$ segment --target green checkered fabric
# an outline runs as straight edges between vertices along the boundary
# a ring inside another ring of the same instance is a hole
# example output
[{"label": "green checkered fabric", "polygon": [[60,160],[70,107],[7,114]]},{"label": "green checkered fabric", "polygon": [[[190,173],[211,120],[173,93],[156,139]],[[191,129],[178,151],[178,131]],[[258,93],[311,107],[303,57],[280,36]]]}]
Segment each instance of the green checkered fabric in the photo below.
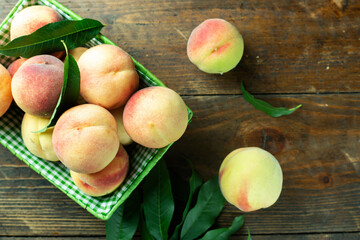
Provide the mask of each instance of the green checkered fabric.
[{"label": "green checkered fabric", "polygon": [[[59,162],[52,162],[44,160],[35,156],[28,151],[23,143],[21,135],[21,122],[24,113],[14,103],[4,116],[0,118],[0,143],[8,149],[31,168],[50,182],[72,199],[95,216],[101,219],[106,220],[110,218],[112,214],[126,199],[161,158],[171,145],[161,149],[150,149],[137,144],[133,144],[125,147],[130,157],[130,169],[127,177],[122,185],[114,193],[101,197],[92,197],[85,194],[74,184],[70,176],[69,170]],[[10,37],[9,33],[11,21],[16,14],[22,9],[28,6],[35,5],[46,5],[55,9],[66,19],[82,19],[80,17],[57,2],[53,0],[20,0],[9,14],[0,25],[0,45],[4,45],[9,42]],[[133,59],[141,80],[140,87],[155,86],[166,86],[134,59]],[[89,47],[104,43],[116,45],[100,34],[86,45]],[[0,63],[7,67],[15,58],[0,55]],[[189,122],[193,113],[188,108]]]}]

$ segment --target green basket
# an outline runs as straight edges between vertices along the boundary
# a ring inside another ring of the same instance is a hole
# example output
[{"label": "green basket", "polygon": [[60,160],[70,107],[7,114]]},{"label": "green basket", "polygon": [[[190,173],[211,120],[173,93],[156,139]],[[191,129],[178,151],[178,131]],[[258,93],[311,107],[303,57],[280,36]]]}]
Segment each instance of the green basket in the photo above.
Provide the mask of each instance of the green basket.
[{"label": "green basket", "polygon": [[[0,143],[8,149],[31,168],[50,182],[81,206],[98,218],[105,220],[109,219],[116,209],[128,198],[131,193],[162,157],[172,144],[160,149],[155,149],[147,148],[135,143],[126,148],[130,158],[130,167],[128,175],[121,186],[114,193],[101,197],[92,197],[85,194],[74,184],[70,176],[69,170],[59,162],[52,162],[44,160],[35,156],[28,151],[23,143],[21,135],[21,121],[24,114],[14,103],[3,117],[0,118]],[[0,27],[0,45],[4,45],[10,41],[10,23],[14,16],[22,9],[28,6],[35,5],[46,5],[58,11],[66,19],[80,20],[82,18],[56,1],[54,0],[20,0],[1,24]],[[133,59],[138,73],[140,77],[140,87],[157,86],[166,86],[137,61]],[[115,44],[101,34],[87,43],[88,48],[89,47],[101,44]],[[0,55],[0,63],[7,67],[15,58]],[[188,107],[188,117],[190,123],[193,113]]]}]

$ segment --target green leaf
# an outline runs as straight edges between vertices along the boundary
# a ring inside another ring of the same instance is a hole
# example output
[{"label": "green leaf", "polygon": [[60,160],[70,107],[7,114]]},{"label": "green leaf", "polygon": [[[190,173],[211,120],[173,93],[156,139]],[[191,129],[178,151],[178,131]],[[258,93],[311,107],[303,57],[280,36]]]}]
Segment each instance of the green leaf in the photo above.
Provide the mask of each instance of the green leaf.
[{"label": "green leaf", "polygon": [[131,240],[135,233],[139,222],[140,214],[140,197],[138,191],[135,190],[131,195],[125,202],[125,203],[120,206],[112,216],[106,223],[106,240]]},{"label": "green leaf", "polygon": [[235,217],[232,224],[229,228],[222,228],[209,231],[199,240],[228,240],[230,236],[239,230],[242,226],[244,222],[244,216],[242,215],[243,216]]},{"label": "green leaf", "polygon": [[287,109],[283,107],[274,107],[266,102],[261,100],[257,99],[246,90],[244,86],[243,82],[241,82],[241,90],[244,97],[246,101],[250,103],[257,109],[262,111],[270,116],[275,117],[279,117],[285,115],[289,115],[302,106],[301,104],[293,108],[289,109]]},{"label": "green leaf", "polygon": [[99,21],[91,19],[84,19],[82,20],[65,20],[48,24],[40,28],[31,34],[17,38],[4,46],[0,46],[0,54],[15,57],[21,56],[27,58],[37,55],[64,50],[61,41],[62,39],[70,50],[83,45],[98,34],[103,26]]},{"label": "green leaf", "polygon": [[[146,225],[145,220],[143,214],[141,214],[140,225],[140,230],[141,236],[143,240],[154,240],[154,239],[150,233]],[[143,209],[143,204],[141,207],[142,211]]]},{"label": "green leaf", "polygon": [[216,218],[220,213],[225,203],[225,200],[220,190],[218,180],[218,176],[216,176],[205,183],[200,189],[196,205],[191,209],[185,219],[181,232],[181,240],[193,240],[201,235],[209,228],[214,224]]},{"label": "green leaf", "polygon": [[56,106],[48,124],[42,129],[35,132],[45,132],[49,128],[55,126],[56,123],[61,114],[69,108],[75,105],[79,96],[80,92],[80,72],[76,61],[71,54],[68,54],[68,50],[66,45],[64,41],[61,41],[64,45],[66,53],[66,57],[64,61],[64,73],[62,90]]},{"label": "green leaf", "polygon": [[157,164],[144,180],[144,187],[143,191],[144,197],[143,202],[144,210],[144,214],[147,227],[151,235],[157,239],[167,239],[169,226],[173,215],[174,209],[174,201],[173,196],[171,190],[171,184],[169,174],[165,164],[164,160],[160,160]]},{"label": "green leaf", "polygon": [[249,228],[248,229],[248,240],[252,240]]},{"label": "green leaf", "polygon": [[173,234],[170,239],[171,240],[176,240],[180,239],[180,232],[182,225],[184,222],[190,208],[191,204],[193,201],[194,195],[202,184],[202,179],[199,174],[195,171],[191,162],[187,159],[188,162],[191,167],[192,171],[192,175],[189,181],[189,189],[190,187],[188,199],[182,216],[182,220],[176,227]]}]

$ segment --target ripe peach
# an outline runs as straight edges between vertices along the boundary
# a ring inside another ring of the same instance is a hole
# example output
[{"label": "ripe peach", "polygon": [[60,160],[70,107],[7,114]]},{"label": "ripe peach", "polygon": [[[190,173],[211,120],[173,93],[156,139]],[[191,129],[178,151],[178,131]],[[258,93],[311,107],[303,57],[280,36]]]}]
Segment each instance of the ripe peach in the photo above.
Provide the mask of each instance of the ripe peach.
[{"label": "ripe peach", "polygon": [[12,78],[16,72],[20,67],[27,59],[21,58],[20,58],[14,61],[9,65],[7,69],[9,72]]},{"label": "ripe peach", "polygon": [[10,106],[13,99],[11,89],[11,78],[10,74],[6,68],[2,65],[0,64],[0,110],[0,117],[5,114],[5,113],[8,109]]},{"label": "ripe peach", "polygon": [[88,48],[82,47],[78,47],[69,51],[69,55],[70,53],[78,63],[78,61],[79,59],[82,54],[87,50],[88,50]]},{"label": "ripe peach", "polygon": [[64,60],[66,56],[66,52],[64,51],[56,51],[58,52],[54,52],[50,53],[51,55],[61,60],[61,61],[65,61]]},{"label": "ripe peach", "polygon": [[53,9],[49,7],[36,5],[37,6],[30,6],[25,8],[15,15],[11,23],[10,34],[11,40],[12,40],[21,36],[27,35],[32,33],[38,29],[49,23],[56,22],[62,20],[62,17]]},{"label": "ripe peach", "polygon": [[129,55],[119,47],[111,45],[103,44],[91,48],[82,54],[78,62],[81,76],[81,80],[80,93],[87,102],[100,105],[108,109],[114,109],[123,106],[137,88],[139,84],[139,79],[134,63]]},{"label": "ripe peach", "polygon": [[117,133],[116,121],[109,111],[100,106],[92,104],[83,104],[71,108],[63,113],[58,120],[54,129],[52,141],[55,153],[63,164],[71,170],[80,173],[93,173],[98,172],[105,168],[114,158],[119,148],[119,139]]},{"label": "ripe peach", "polygon": [[207,73],[218,73],[222,74],[231,70],[238,64],[242,57],[244,49],[243,39],[237,28],[230,23],[222,19],[215,18],[206,20],[203,22],[193,30],[188,40],[187,47],[187,53],[189,60],[201,70]]},{"label": "ripe peach", "polygon": [[129,167],[129,158],[127,153],[125,149],[120,145],[119,149],[115,157],[104,169],[99,172],[94,173],[90,174],[84,174],[71,171],[70,172],[73,181],[78,188],[86,194],[92,196],[102,196],[110,193],[117,189],[121,184],[124,180],[127,174]]},{"label": "ripe peach", "polygon": [[55,161],[59,161],[54,151],[52,143],[52,137],[53,129],[49,128],[44,132],[35,133],[37,131],[43,129],[48,123],[50,119],[35,116],[25,113],[22,121],[21,130],[22,138],[24,143],[28,150],[36,156],[42,158],[46,160]]},{"label": "ripe peach", "polygon": [[123,114],[124,108],[122,107],[110,111],[115,118],[117,122],[117,127],[119,139],[121,144],[124,145],[129,145],[133,142],[132,140],[125,130],[123,122]]},{"label": "ripe peach", "polygon": [[254,211],[262,208],[266,208],[274,204],[279,197],[282,189],[283,176],[280,164],[275,157],[268,152],[258,147],[247,147],[245,148],[240,148],[231,152],[224,160],[221,165],[219,172],[219,182],[222,193],[226,200],[244,212]]},{"label": "ripe peach", "polygon": [[181,97],[174,91],[165,87],[148,87],[135,92],[125,106],[124,111],[123,118],[125,130],[134,141],[144,146],[151,148],[161,148],[179,139],[186,130],[188,119],[187,107]]},{"label": "ripe peach", "polygon": [[13,77],[11,86],[14,99],[17,104],[23,111],[33,115],[44,117],[51,117],[51,115],[56,106],[62,88],[64,69],[64,64],[56,57],[49,55],[39,55],[31,58],[24,62],[20,68],[16,72]]}]

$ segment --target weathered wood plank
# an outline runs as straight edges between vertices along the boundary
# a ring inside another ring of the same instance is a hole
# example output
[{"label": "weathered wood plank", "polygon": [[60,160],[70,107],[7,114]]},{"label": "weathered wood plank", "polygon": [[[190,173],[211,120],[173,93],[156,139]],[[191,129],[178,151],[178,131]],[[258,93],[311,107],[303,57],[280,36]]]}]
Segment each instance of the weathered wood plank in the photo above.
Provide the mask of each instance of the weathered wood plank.
[{"label": "weathered wood plank", "polygon": [[74,202],[64,194],[18,159],[2,146],[0,146],[0,236],[31,236],[35,235],[42,236],[60,236],[67,235],[71,236],[78,235],[88,235],[93,236],[105,234],[105,222],[96,218]]},{"label": "weathered wood plank", "polygon": [[[360,2],[355,0],[341,1],[262,1],[206,0],[162,1],[146,0],[124,1],[106,0],[102,1],[88,0],[76,1],[58,0],[81,16],[98,19],[107,25],[101,32],[127,51],[171,88],[186,96],[185,100],[195,114],[192,123],[183,138],[173,146],[165,157],[171,169],[176,169],[181,174],[189,169],[180,156],[182,154],[191,159],[198,171],[206,179],[216,174],[222,159],[235,148],[246,146],[259,146],[271,151],[279,160],[284,170],[284,190],[279,200],[272,208],[246,214],[246,225],[258,239],[358,239],[360,228],[360,158],[360,129],[360,94],[341,94],[258,96],[276,105],[291,107],[301,103],[305,106],[292,115],[275,119],[255,110],[239,96],[233,95],[240,93],[240,81],[244,80],[248,90],[254,93],[293,93],[342,92],[355,93],[360,91],[360,43],[359,39],[360,17]],[[80,236],[84,239],[105,239],[105,223],[95,218],[34,172],[0,145],[0,236],[16,236],[21,239],[50,236],[56,239],[77,239],[73,236]],[[239,66],[231,72],[222,76],[204,74],[189,62],[186,56],[186,40],[193,28],[202,21],[211,17],[221,17],[235,24],[243,34],[245,41],[244,57]],[[233,218],[242,213],[227,204],[216,224],[220,227],[228,226]],[[18,0],[0,1],[0,21],[4,18]],[[246,227],[237,234],[233,239],[246,239]],[[196,96],[216,94],[224,96]],[[337,232],[354,232],[341,234]]]},{"label": "weathered wood plank", "polygon": [[[294,235],[290,235],[292,234],[286,235],[257,235],[253,236],[253,239],[260,240],[270,240],[274,239],[281,240],[290,240],[288,239],[295,240],[346,240],[357,240],[360,238],[360,234],[358,233],[341,233],[339,234],[314,234]],[[248,238],[244,236],[234,236],[229,239],[239,239],[245,240]]]},{"label": "weathered wood plank", "polygon": [[[107,25],[101,32],[127,51],[171,88],[185,95],[220,94],[240,94],[240,83],[243,79],[252,93],[298,93],[337,92],[360,92],[360,43],[359,39],[360,17],[360,2],[355,0],[342,1],[338,0],[320,1],[264,1],[260,0],[246,1],[222,0],[224,1],[208,0],[196,1],[192,0],[176,1],[163,0],[159,1],[151,0],[119,1],[111,0],[102,1],[88,0],[76,1],[58,0],[63,4],[83,17],[95,18]],[[244,58],[236,69],[224,75],[211,75],[203,73],[190,63],[186,55],[186,43],[192,29],[205,19],[216,17],[224,18],[236,25],[243,35],[245,42]],[[0,20],[5,17],[17,0],[0,1]]]},{"label": "weathered wood plank", "polygon": [[[0,240],[105,240],[106,238],[105,236],[87,237],[77,237],[71,236],[69,237],[62,236],[58,237],[0,237]],[[140,238],[139,238],[137,239],[142,239]],[[135,237],[134,239],[136,239]]]},{"label": "weathered wood plank", "polygon": [[[194,119],[187,132],[170,153],[175,169],[181,169],[183,162],[178,156],[183,154],[194,162],[195,168],[201,173],[203,177],[208,178],[216,174],[222,161],[228,153],[237,148],[247,146],[258,146],[270,151],[279,161],[283,169],[284,175],[284,185],[282,194],[278,202],[272,207],[268,209],[246,214],[246,223],[254,233],[272,233],[283,232],[292,233],[307,232],[358,231],[360,227],[359,193],[360,183],[360,151],[359,146],[360,132],[359,128],[360,120],[359,95],[315,95],[274,97],[270,96],[258,96],[277,106],[294,106],[302,102],[303,107],[292,115],[278,118],[272,118],[257,110],[244,101],[241,96],[215,97],[198,97],[186,98],[188,104],[194,111]],[[241,214],[235,208],[227,205],[218,221],[219,225],[223,226],[231,222],[234,216]]]},{"label": "weathered wood plank", "polygon": [[[184,136],[175,144],[165,156],[170,169],[175,171],[185,178],[188,167],[181,155],[190,159],[199,173],[206,179],[215,175],[223,158],[231,151],[239,147],[252,146],[262,147],[275,155],[281,164],[284,174],[284,187],[279,201],[271,208],[246,214],[245,228],[238,233],[245,235],[247,226],[255,234],[273,234],[350,232],[359,231],[360,221],[359,201],[360,197],[360,150],[359,146],[360,134],[360,94],[311,95],[257,96],[275,105],[289,107],[302,103],[304,106],[292,115],[276,118],[272,118],[255,109],[240,96],[213,96],[183,97],[194,113],[193,121]],[[105,232],[104,222],[98,220],[26,166],[5,149],[0,146],[0,236],[103,236]],[[235,208],[227,204],[217,222],[218,227],[229,226],[234,217],[243,214]]]},{"label": "weathered wood plank", "polygon": [[[314,234],[294,235],[288,234],[290,235],[252,235],[253,239],[262,240],[272,240],[270,239],[286,240],[290,239],[295,240],[345,240],[343,239],[350,240],[358,240],[360,237],[360,233],[341,233],[339,234]],[[29,238],[25,237],[0,237],[1,240],[58,240],[62,239],[65,240],[98,240],[105,239],[105,236],[102,237],[37,237],[33,238],[33,237]],[[229,238],[232,240],[246,240],[248,236],[242,235],[234,235]],[[132,239],[136,240],[140,240],[141,238],[140,236],[136,236]]]}]

